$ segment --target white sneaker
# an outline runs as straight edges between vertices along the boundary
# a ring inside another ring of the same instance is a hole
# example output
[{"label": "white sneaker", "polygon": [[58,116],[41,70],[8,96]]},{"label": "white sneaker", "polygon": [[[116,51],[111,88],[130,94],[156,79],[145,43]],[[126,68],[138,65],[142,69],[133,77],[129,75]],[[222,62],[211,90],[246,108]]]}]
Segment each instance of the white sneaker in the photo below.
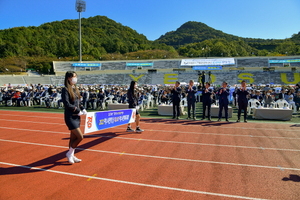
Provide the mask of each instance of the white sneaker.
[{"label": "white sneaker", "polygon": [[73,156],[73,161],[76,163],[78,163],[82,161],[81,159],[80,159],[75,156]]},{"label": "white sneaker", "polygon": [[68,152],[67,151],[66,156],[67,158],[69,163],[72,164],[74,164],[74,160],[72,155]]}]

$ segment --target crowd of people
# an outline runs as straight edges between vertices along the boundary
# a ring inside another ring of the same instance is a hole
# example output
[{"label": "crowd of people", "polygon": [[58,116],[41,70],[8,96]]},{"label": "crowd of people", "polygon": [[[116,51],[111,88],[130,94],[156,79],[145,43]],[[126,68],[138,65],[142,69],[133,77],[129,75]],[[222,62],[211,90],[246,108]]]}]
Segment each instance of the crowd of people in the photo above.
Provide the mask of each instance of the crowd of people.
[{"label": "crowd of people", "polygon": [[[147,101],[151,100],[157,105],[163,104],[168,105],[173,105],[173,119],[180,119],[180,112],[179,107],[181,103],[187,105],[187,118],[196,120],[196,102],[203,102],[203,110],[202,119],[208,118],[211,121],[210,112],[210,108],[212,104],[216,104],[227,113],[228,104],[232,103],[234,105],[245,108],[249,99],[256,99],[265,107],[272,107],[277,100],[283,99],[298,110],[300,106],[300,94],[299,83],[293,87],[283,86],[279,89],[269,85],[263,86],[258,86],[248,85],[244,82],[240,85],[234,87],[230,86],[225,82],[220,86],[214,86],[207,82],[199,85],[195,85],[194,81],[190,80],[187,84],[181,84],[177,81],[174,85],[137,85],[136,90],[139,98],[137,103],[143,107]],[[63,86],[59,86],[36,84],[31,84],[28,86],[11,86],[1,87],[0,94],[0,104],[7,106],[43,106],[47,108],[62,108],[63,106],[61,94]],[[127,92],[129,88],[129,84],[123,85],[97,85],[77,85],[81,96],[82,104],[87,110],[105,110],[107,103],[115,103],[124,104],[128,102]],[[240,90],[241,88],[248,93],[246,95],[242,94]],[[243,95],[244,102],[240,102]],[[224,117],[228,120],[228,116]],[[222,118],[219,115],[219,120]],[[206,112],[208,112],[206,117]]]}]

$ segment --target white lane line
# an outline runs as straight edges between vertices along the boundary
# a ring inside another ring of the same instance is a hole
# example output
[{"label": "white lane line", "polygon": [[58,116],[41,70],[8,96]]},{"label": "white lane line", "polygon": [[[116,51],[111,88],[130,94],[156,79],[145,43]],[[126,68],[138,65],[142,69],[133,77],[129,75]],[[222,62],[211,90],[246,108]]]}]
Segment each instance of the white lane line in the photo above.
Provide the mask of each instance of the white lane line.
[{"label": "white lane line", "polygon": [[16,130],[23,131],[27,131],[41,133],[39,132],[50,133],[65,134],[71,135],[69,134],[71,133],[62,132],[48,131],[43,130],[39,130],[33,129],[35,130],[29,129],[14,128],[12,127],[0,127],[0,129]]},{"label": "white lane line", "polygon": [[[148,131],[152,131],[156,132],[160,131],[162,132],[179,133],[195,134],[202,135],[212,135],[225,136],[242,137],[250,137],[248,136],[253,137],[264,138],[281,139],[300,139],[300,136],[299,138],[297,137],[287,137],[271,136],[261,136],[245,135],[230,134],[214,133],[209,133],[193,132],[177,131],[160,130],[156,130],[150,129],[152,130],[145,130]],[[117,129],[124,130],[124,128],[116,127],[114,128]]]},{"label": "white lane line", "polygon": [[[181,144],[193,145],[206,146],[226,147],[231,148],[237,148],[254,149],[261,149],[262,147],[241,146],[231,145],[214,144],[204,143],[183,142],[177,141],[167,141],[163,140],[145,139],[143,137],[143,141],[154,142],[164,143]],[[300,149],[288,149],[272,148],[264,147],[264,150],[268,150],[283,151],[291,151],[300,152]],[[129,140],[133,140],[140,141],[140,139],[134,138],[117,137],[107,136],[100,136],[102,137],[111,138],[122,139]]]},{"label": "white lane line", "polygon": [[[189,162],[204,163],[213,164],[228,165],[233,166],[252,167],[256,168],[273,169],[278,169],[278,166],[265,166],[261,165],[243,164],[237,163],[219,162],[215,161],[197,160],[193,159],[177,158],[171,157],[157,156],[138,154],[122,152],[118,152],[99,150],[80,148],[75,148],[78,150],[84,151],[88,151],[102,153],[114,154],[119,155],[122,153],[122,155],[132,156],[139,157],[149,158],[162,159],[169,160],[182,161]],[[68,149],[68,147],[62,146],[45,144],[28,142],[9,140],[0,139],[0,141],[7,142],[23,144],[32,145],[51,147],[59,148]],[[296,171],[300,171],[300,169],[299,168],[295,168],[281,167],[282,169]]]},{"label": "white lane line", "polygon": [[34,121],[26,121],[22,120],[24,121],[18,120],[12,120],[4,119],[0,119],[0,122],[2,120],[10,122],[16,122],[29,124],[32,123],[44,124],[55,125],[66,125],[63,123],[52,123],[48,122]]},{"label": "white lane line", "polygon": [[[291,132],[299,132],[299,129],[293,129],[295,130],[287,129],[290,127],[288,127],[285,129],[267,128],[257,128],[253,127],[253,128],[248,127],[244,127],[228,126],[222,126],[222,128],[233,129],[241,129],[248,130],[246,129],[255,130],[259,129],[262,130],[271,130]],[[36,115],[30,115],[25,117],[42,118],[52,118],[57,119],[57,117],[40,116]],[[180,126],[184,124],[185,122],[178,124],[172,124],[156,122],[154,123],[151,124],[167,125],[172,125],[170,126],[178,125],[176,126],[180,125]],[[187,126],[195,126],[203,128],[206,128],[198,124],[190,124]],[[20,116],[24,117],[24,115],[15,115],[5,114],[1,114],[0,117],[4,115],[13,116]],[[140,121],[142,122],[140,123],[144,123],[148,125],[152,125],[150,124],[152,123]],[[48,113],[51,114],[61,114],[63,120],[63,113]],[[154,119],[152,118],[145,118],[148,119]],[[294,124],[296,123],[292,123],[290,124]],[[163,118],[162,120],[164,120]],[[30,122],[29,120],[28,122]],[[209,128],[208,126],[207,128]]]},{"label": "white lane line", "polygon": [[80,174],[73,173],[60,171],[48,169],[45,169],[34,167],[24,165],[12,164],[13,163],[0,162],[0,164],[5,165],[16,167],[26,168],[27,169],[36,170],[54,173],[59,174],[72,176],[79,177],[87,179],[91,179],[105,181],[117,183],[132,185],[144,187],[147,187],[161,189],[175,191],[192,193],[206,195],[224,197],[240,199],[246,199],[257,200],[262,198],[260,198],[249,197],[243,196],[233,195],[217,193],[209,192],[194,190],[179,188],[164,186],[148,184],[140,183],[136,182],[126,181],[114,179],[104,178],[95,176],[91,176]]},{"label": "white lane line", "polygon": [[[186,142],[174,141],[160,140],[148,139],[143,139],[142,141],[151,142],[165,143],[178,144],[192,145],[207,146],[223,147],[232,148],[254,149],[259,149],[263,148],[261,146],[257,147],[253,146],[246,146],[226,145],[219,144],[201,143]],[[38,130],[24,129],[5,127],[0,127],[0,129],[3,128],[13,130],[19,130],[35,132],[53,133],[62,134],[68,134],[69,136],[69,133],[61,132],[48,131]],[[140,139],[141,138],[128,138],[120,136],[115,137],[102,135],[87,135],[87,137],[99,137],[110,138],[128,140],[141,141]],[[300,149],[288,149],[274,148],[264,147],[263,146],[264,150],[281,151],[285,151],[300,152]]]},{"label": "white lane line", "polygon": [[[288,129],[284,129],[268,128],[261,128],[257,127],[252,128],[248,127],[244,127],[230,126],[230,123],[229,126],[221,126],[222,128],[233,129],[243,129],[258,130],[256,129],[265,130],[274,130],[278,131],[278,130],[282,131],[295,132],[299,132],[299,128],[298,130],[296,129],[292,130],[287,128],[291,128],[289,127],[286,128]],[[200,124],[184,124],[184,121],[182,124],[176,123],[164,123],[156,122],[152,124],[158,125],[168,125],[172,126],[177,125],[177,126],[179,125],[192,126],[198,126],[200,128],[210,128],[217,127],[213,125],[209,126],[203,126]],[[143,122],[142,120],[142,123],[149,124],[149,125],[152,123]],[[290,124],[294,124],[296,123],[292,123]],[[213,123],[212,121],[211,123]],[[220,128],[219,126],[218,128]]]},{"label": "white lane line", "polygon": [[[44,118],[49,119],[47,118],[56,119],[59,117],[44,116],[41,116],[37,114],[40,112],[31,112],[31,115],[25,115],[26,114],[22,115],[17,115],[5,114],[1,113],[1,116],[6,116],[4,115],[11,116],[21,117],[24,118],[26,116],[26,118]],[[62,115],[61,116],[61,119],[63,119],[63,113],[57,113],[58,114]],[[49,115],[57,114],[55,113],[49,113]]]},{"label": "white lane line", "polygon": [[[202,135],[211,135],[224,136],[241,137],[249,137],[260,138],[277,139],[289,139],[293,140],[296,139],[300,139],[300,137],[288,137],[270,136],[262,136],[244,135],[231,134],[213,133],[208,133],[194,132],[176,131],[171,131],[165,130],[161,132],[176,133],[174,132],[181,133],[191,134]],[[47,122],[31,121],[10,120],[5,120],[6,121],[13,121],[27,123],[34,123],[43,124],[60,125],[65,126],[65,124],[63,123],[51,123]],[[156,130],[150,129],[152,130],[146,130],[149,131],[156,132],[162,130]],[[124,128],[116,127],[114,127],[115,129],[124,130]],[[83,124],[82,122],[81,127],[84,127],[84,123]],[[2,127],[5,128],[11,128],[9,127]],[[3,120],[4,119],[0,119],[1,120]]]}]

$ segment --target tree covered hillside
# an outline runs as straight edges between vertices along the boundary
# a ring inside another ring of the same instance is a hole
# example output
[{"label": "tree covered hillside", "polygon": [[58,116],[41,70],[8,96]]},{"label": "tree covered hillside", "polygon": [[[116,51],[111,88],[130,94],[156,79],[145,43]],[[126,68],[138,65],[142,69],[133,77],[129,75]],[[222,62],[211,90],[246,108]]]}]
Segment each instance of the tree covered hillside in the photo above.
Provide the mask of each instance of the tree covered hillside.
[{"label": "tree covered hillside", "polygon": [[[64,20],[44,24],[38,27],[18,27],[4,30],[0,30],[0,72],[6,72],[9,67],[13,69],[9,71],[24,71],[26,67],[35,69],[44,72],[49,72],[50,65],[53,60],[78,60],[79,49],[78,26],[78,20]],[[135,59],[141,57],[150,59],[151,58],[176,57],[178,55],[174,48],[161,43],[150,41],[143,35],[128,27],[114,21],[104,16],[96,16],[82,19],[82,48],[83,60],[99,60],[122,59]]]},{"label": "tree covered hillside", "polygon": [[[78,36],[78,20],[63,20],[44,24],[38,27],[21,27],[3,30],[0,30],[0,57],[15,56],[48,56],[61,57],[78,56],[78,45],[79,41]],[[172,48],[162,44],[158,44],[150,41],[143,35],[138,33],[132,29],[103,16],[95,16],[97,17],[83,18],[82,21],[82,43],[83,53],[98,58],[108,53],[119,53],[123,54],[140,50],[159,49],[172,50]]]},{"label": "tree covered hillside", "polygon": [[212,28],[203,23],[190,21],[185,23],[175,31],[172,31],[167,33],[155,41],[173,46],[174,48],[178,49],[179,54],[183,56],[257,56],[265,56],[300,55],[300,32],[287,39],[282,40],[276,39],[244,38],[224,33],[224,32]]}]

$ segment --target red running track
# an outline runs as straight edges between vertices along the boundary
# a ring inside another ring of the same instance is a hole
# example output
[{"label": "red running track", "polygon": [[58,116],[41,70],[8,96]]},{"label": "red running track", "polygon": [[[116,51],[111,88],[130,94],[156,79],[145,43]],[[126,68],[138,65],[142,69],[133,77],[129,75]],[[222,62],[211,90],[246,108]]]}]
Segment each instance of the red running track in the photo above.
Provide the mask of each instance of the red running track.
[{"label": "red running track", "polygon": [[296,124],[264,123],[234,123],[199,121],[155,119],[143,119],[140,126],[146,131],[141,134],[131,133],[125,133],[126,126],[117,127],[87,135],[76,150],[76,155],[84,161],[69,165],[65,156],[67,149],[69,133],[63,121],[63,114],[30,112],[0,111],[0,199],[120,199],[269,199],[300,199],[300,126]]}]

